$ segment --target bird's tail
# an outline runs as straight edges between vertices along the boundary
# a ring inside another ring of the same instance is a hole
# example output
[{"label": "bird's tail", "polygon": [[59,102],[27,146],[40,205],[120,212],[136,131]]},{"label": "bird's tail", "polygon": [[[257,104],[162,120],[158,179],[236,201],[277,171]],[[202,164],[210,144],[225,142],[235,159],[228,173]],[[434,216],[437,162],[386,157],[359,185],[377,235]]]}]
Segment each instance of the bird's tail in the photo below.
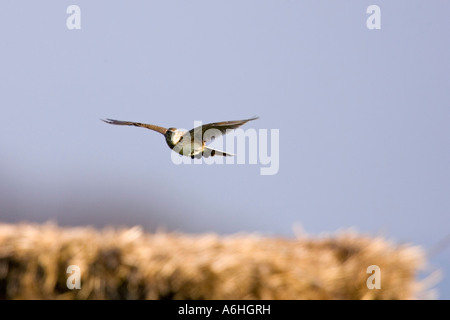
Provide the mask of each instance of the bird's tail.
[{"label": "bird's tail", "polygon": [[215,149],[207,147],[206,146],[203,152],[203,157],[207,158],[210,156],[216,156],[214,155],[221,156],[234,156],[234,154],[228,153]]}]

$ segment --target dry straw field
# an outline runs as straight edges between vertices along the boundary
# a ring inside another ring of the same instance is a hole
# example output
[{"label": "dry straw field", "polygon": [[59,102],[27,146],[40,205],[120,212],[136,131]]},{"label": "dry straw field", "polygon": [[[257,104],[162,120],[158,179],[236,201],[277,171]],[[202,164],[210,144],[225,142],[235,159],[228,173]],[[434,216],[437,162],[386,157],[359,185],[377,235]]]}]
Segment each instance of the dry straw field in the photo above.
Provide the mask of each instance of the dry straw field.
[{"label": "dry straw field", "polygon": [[[370,237],[351,232],[344,232],[324,237],[312,237],[300,235],[296,238],[280,238],[249,234],[219,236],[214,234],[192,235],[159,232],[146,234],[139,227],[119,229],[62,228],[52,224],[0,224],[0,299],[413,299],[426,297],[428,290],[417,278],[417,274],[425,265],[425,255],[419,247],[394,244],[381,237]],[[368,289],[366,282],[369,276],[366,268],[371,265],[378,265],[381,271],[381,289]],[[67,289],[67,269],[71,264],[80,267],[81,289]]]}]

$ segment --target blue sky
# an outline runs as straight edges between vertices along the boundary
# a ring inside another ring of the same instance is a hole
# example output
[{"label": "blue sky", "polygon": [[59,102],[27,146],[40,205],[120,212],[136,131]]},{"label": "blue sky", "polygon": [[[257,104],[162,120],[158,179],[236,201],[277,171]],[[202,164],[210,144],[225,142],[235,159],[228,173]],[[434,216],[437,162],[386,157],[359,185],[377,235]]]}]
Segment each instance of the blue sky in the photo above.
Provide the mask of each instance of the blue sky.
[{"label": "blue sky", "polygon": [[[159,227],[191,233],[206,232],[256,232],[269,235],[292,236],[296,223],[312,235],[350,228],[373,235],[383,235],[399,243],[411,243],[430,248],[449,234],[450,182],[450,57],[448,13],[450,8],[449,2],[399,1],[356,2],[346,1],[172,1],[61,1],[4,1],[0,7],[0,100],[2,124],[0,128],[0,220],[9,222],[54,220],[63,225],[142,225],[150,231]],[[141,128],[111,126],[101,122],[100,118],[140,121],[168,127],[192,128],[195,121],[210,122],[242,119],[258,115],[261,119],[247,124],[244,128],[279,130],[280,166],[277,175],[261,176],[259,164],[211,165],[173,165],[170,151],[161,135]],[[449,248],[431,259],[431,270],[439,268],[445,272],[439,287],[441,298],[449,298]],[[381,8],[381,30],[370,30],[366,27],[367,7],[375,3]],[[66,9],[73,3],[81,8],[81,30],[68,30]]]}]

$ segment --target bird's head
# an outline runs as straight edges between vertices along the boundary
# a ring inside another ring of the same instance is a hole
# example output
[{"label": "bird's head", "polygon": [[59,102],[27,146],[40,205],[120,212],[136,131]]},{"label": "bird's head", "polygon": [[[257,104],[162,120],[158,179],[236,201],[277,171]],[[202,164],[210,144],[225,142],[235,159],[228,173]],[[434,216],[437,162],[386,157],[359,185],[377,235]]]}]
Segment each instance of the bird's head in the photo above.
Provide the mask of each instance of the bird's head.
[{"label": "bird's head", "polygon": [[184,133],[184,132],[181,131],[175,128],[168,128],[165,134],[166,141],[170,148],[173,148],[181,139]]}]

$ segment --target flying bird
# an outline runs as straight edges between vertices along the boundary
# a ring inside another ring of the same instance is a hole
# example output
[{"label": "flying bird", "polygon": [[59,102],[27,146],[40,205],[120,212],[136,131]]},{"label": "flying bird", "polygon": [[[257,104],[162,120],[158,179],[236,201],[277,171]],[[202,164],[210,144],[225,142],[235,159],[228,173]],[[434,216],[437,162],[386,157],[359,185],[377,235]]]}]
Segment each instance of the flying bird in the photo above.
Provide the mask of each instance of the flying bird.
[{"label": "flying bird", "polygon": [[212,141],[218,136],[227,134],[227,130],[235,129],[250,121],[258,119],[260,117],[254,117],[249,119],[241,120],[218,122],[206,124],[192,129],[188,131],[180,130],[172,127],[167,129],[156,125],[127,121],[123,121],[111,119],[100,119],[108,124],[119,125],[126,125],[146,128],[160,133],[165,136],[166,142],[170,148],[179,154],[193,158],[197,158],[213,156],[217,155],[222,156],[233,156],[233,154],[207,147],[206,144]]}]

